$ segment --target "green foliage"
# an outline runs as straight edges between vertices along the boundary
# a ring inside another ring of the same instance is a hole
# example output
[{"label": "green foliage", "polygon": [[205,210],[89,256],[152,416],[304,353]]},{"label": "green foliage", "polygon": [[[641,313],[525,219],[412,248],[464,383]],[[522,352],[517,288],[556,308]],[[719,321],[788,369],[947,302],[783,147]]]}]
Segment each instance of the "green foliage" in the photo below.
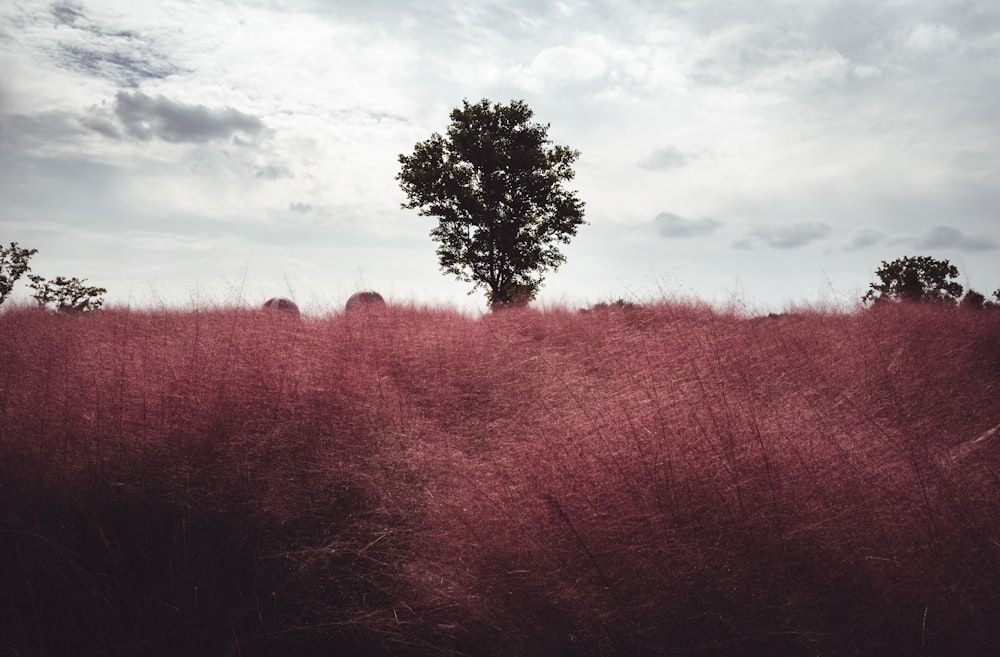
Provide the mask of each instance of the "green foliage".
[{"label": "green foliage", "polygon": [[862,301],[881,302],[889,300],[916,302],[956,302],[962,297],[963,287],[952,280],[958,278],[959,272],[948,260],[937,260],[927,256],[911,257],[907,256],[895,260],[890,263],[882,261],[882,266],[875,272],[881,283],[872,283],[868,292],[862,297]]},{"label": "green foliage", "polygon": [[37,253],[37,249],[21,249],[16,242],[11,242],[9,248],[0,247],[0,306],[6,300],[18,279],[30,270],[28,262],[33,255]]},{"label": "green foliage", "polygon": [[400,155],[401,171],[396,177],[409,200],[402,207],[419,210],[421,216],[436,216],[440,221],[430,234],[439,245],[436,251],[443,271],[486,291],[491,306],[516,304],[533,297],[542,283],[544,271],[557,268],[566,260],[556,244],[567,244],[584,222],[584,204],[562,184],[574,178],[572,165],[580,153],[565,146],[553,145],[548,137],[548,126],[532,122],[533,112],[523,101],[516,100],[507,105],[493,104],[484,99],[474,105],[467,101],[450,113],[451,124],[445,137],[435,132],[430,139],[416,144],[411,155]]},{"label": "green foliage", "polygon": [[108,291],[103,288],[83,285],[86,279],[58,277],[51,281],[37,275],[28,275],[31,282],[30,286],[34,291],[33,297],[40,307],[54,306],[58,312],[85,312],[98,309],[103,303],[101,296]]},{"label": "green foliage", "polygon": [[642,307],[641,305],[620,298],[612,302],[600,302],[588,308],[580,310],[584,313],[593,312],[622,311],[633,311]]},{"label": "green foliage", "polygon": [[527,284],[515,284],[508,285],[506,292],[500,299],[494,299],[493,295],[487,295],[490,302],[490,309],[494,312],[509,308],[526,308],[534,299],[537,292],[537,285]]},{"label": "green foliage", "polygon": [[990,305],[986,300],[984,295],[974,290],[969,289],[959,304],[964,308],[976,310],[979,310]]}]

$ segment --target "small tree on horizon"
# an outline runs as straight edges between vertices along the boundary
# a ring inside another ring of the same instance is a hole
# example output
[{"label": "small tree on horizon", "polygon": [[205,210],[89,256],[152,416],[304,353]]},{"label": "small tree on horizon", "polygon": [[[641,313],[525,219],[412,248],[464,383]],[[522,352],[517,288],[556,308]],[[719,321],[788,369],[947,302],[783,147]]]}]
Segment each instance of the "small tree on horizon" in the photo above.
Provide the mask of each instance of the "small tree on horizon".
[{"label": "small tree on horizon", "polygon": [[959,275],[958,269],[947,260],[939,260],[926,256],[906,257],[895,259],[890,264],[882,260],[882,266],[875,272],[881,283],[871,283],[869,291],[862,297],[862,301],[877,303],[892,300],[914,302],[945,302],[956,303],[962,297],[963,287],[952,279],[957,279]]},{"label": "small tree on horizon", "polygon": [[[50,281],[39,275],[28,274],[29,286],[34,291],[32,295],[38,305],[43,308],[52,303],[58,312],[84,312],[100,308],[103,303],[101,296],[108,291],[104,288],[83,285],[86,279],[58,277]],[[30,271],[29,261],[32,256],[38,253],[37,249],[20,248],[16,242],[11,242],[9,248],[0,247],[0,306],[6,300],[17,280]]]},{"label": "small tree on horizon", "polygon": [[51,303],[58,312],[86,312],[98,309],[103,303],[101,296],[106,293],[106,289],[98,287],[84,285],[85,279],[58,277],[51,281],[36,275],[29,275],[31,282],[30,286],[34,291],[33,297],[41,308],[45,308]]},{"label": "small tree on horizon", "polygon": [[0,247],[0,306],[5,301],[11,292],[15,283],[26,273],[30,271],[29,261],[31,257],[37,253],[37,249],[30,249],[20,248],[17,242],[10,242],[9,248]]},{"label": "small tree on horizon", "polygon": [[960,304],[962,307],[974,310],[980,310],[987,306],[988,303],[984,295],[970,288],[962,298]]},{"label": "small tree on horizon", "polygon": [[523,304],[535,297],[547,270],[556,269],[566,260],[556,244],[567,244],[584,222],[583,203],[563,185],[575,176],[572,166],[580,153],[565,146],[553,145],[547,136],[549,127],[532,121],[533,111],[521,100],[513,100],[507,106],[484,99],[472,105],[466,99],[461,107],[452,110],[446,136],[437,133],[416,145],[411,155],[399,155],[401,170],[396,178],[409,199],[401,207],[419,210],[421,216],[436,216],[440,221],[430,234],[438,244],[437,253],[442,270],[474,285],[472,289],[485,288],[491,308]]}]

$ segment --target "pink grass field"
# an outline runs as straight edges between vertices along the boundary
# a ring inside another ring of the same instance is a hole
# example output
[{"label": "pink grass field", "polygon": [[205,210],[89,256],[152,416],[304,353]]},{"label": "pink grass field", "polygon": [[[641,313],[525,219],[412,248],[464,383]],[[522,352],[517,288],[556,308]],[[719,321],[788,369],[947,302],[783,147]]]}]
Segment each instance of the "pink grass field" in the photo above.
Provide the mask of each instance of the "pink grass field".
[{"label": "pink grass field", "polygon": [[16,308],[0,313],[0,655],[478,655],[491,656],[630,655],[997,655],[1000,646],[1000,313],[896,304],[845,314],[809,309],[778,317],[752,318],[691,303],[665,302],[641,307],[503,312],[478,318],[447,310],[401,306],[301,320],[245,309],[131,311],[117,308],[72,317]]}]

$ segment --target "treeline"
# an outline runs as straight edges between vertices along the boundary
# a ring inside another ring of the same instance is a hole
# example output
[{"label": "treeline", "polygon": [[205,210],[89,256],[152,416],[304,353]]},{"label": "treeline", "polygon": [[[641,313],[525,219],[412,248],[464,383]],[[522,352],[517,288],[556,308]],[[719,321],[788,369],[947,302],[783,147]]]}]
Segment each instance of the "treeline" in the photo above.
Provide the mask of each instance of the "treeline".
[{"label": "treeline", "polygon": [[[990,300],[982,293],[971,288],[967,290],[958,282],[959,270],[946,259],[937,259],[927,256],[905,256],[889,262],[883,261],[875,273],[879,281],[870,283],[867,293],[861,298],[862,303],[877,305],[888,302],[934,303],[959,304],[963,307],[976,310],[1000,308],[1000,288],[994,291]],[[50,280],[30,273],[29,260],[39,251],[20,247],[17,242],[11,242],[9,247],[0,247],[0,306],[8,298],[16,282],[25,275],[30,280],[29,287],[33,290],[32,297],[40,307],[53,309],[59,312],[85,312],[98,309],[103,305],[106,288],[86,285],[86,279],[59,277]],[[500,306],[527,306],[533,295],[526,292]],[[612,304],[600,303],[592,308],[599,309],[608,307],[627,308],[637,305],[621,299]]]}]

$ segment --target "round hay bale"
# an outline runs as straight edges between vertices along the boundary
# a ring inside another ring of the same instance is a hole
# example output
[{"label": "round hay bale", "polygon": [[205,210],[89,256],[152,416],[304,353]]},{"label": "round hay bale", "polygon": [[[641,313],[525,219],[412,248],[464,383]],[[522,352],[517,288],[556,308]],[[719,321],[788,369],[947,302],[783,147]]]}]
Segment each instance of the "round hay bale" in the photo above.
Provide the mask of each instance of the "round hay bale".
[{"label": "round hay bale", "polygon": [[383,298],[379,293],[372,290],[362,290],[353,294],[347,301],[345,308],[348,312],[363,308],[369,309],[386,306]]},{"label": "round hay bale", "polygon": [[284,313],[292,317],[298,318],[300,315],[299,307],[291,300],[283,297],[276,297],[268,300],[263,306],[263,310]]}]

